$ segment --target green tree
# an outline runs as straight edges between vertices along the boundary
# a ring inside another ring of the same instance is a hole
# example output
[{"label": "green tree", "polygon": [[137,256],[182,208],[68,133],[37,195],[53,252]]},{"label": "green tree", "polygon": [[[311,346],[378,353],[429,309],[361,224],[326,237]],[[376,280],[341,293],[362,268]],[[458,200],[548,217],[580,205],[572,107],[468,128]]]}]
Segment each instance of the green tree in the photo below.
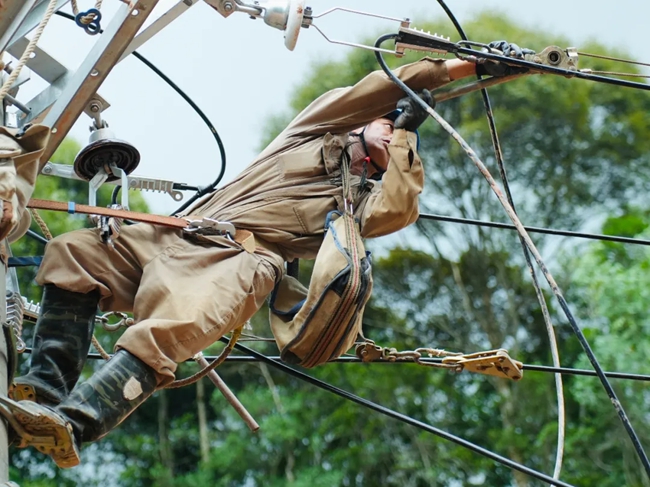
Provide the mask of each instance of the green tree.
[{"label": "green tree", "polygon": [[[622,209],[634,195],[645,194],[648,188],[648,134],[650,100],[628,89],[614,89],[610,86],[544,75],[528,77],[490,90],[515,201],[522,220],[530,225],[578,228],[596,218]],[[375,264],[376,285],[371,309],[366,314],[367,335],[380,342],[409,347],[428,345],[468,352],[488,348],[507,347],[516,358],[529,362],[550,363],[545,328],[515,234],[506,232],[420,221],[417,234],[410,236],[424,252],[396,248]],[[550,473],[554,464],[556,427],[552,377],[529,373],[520,384],[462,375],[448,380],[445,388],[429,373],[424,377],[435,393],[416,381],[417,374],[400,372],[392,383],[390,371],[383,371],[367,387],[376,398],[383,393],[399,395],[398,409],[425,400],[416,391],[428,390],[435,399],[436,414],[423,410],[412,413],[526,464]],[[427,186],[421,200],[423,211],[499,221],[505,220],[502,209],[481,176],[462,150],[436,124],[428,123],[421,128],[423,156],[427,170]],[[281,114],[270,121],[267,143],[294,114],[327,89],[352,84],[377,67],[372,53],[359,50],[351,52],[343,62],[315,62],[311,76],[295,89],[291,113]],[[429,484],[446,485],[475,482],[490,485],[534,485],[528,478],[449,445],[435,450],[436,463]],[[481,98],[478,94],[438,104],[437,110],[458,129],[496,175],[496,169]],[[566,41],[539,32],[521,30],[503,16],[485,14],[464,25],[473,40],[486,42],[501,37],[538,50],[550,45],[566,45]],[[394,452],[406,449],[414,459],[422,449],[413,441],[402,441],[400,427],[381,421],[385,433],[394,440],[389,458],[378,457],[372,468],[387,485],[393,477],[382,468],[398,469],[407,478],[418,478],[426,461],[405,469]],[[582,465],[593,476],[617,486],[625,482],[620,443],[607,464]],[[367,455],[355,455],[354,440],[347,435],[346,461],[355,467],[345,471],[341,485],[375,485],[366,477],[353,475],[368,459]],[[555,317],[565,365],[573,364],[580,351],[562,317]],[[608,430],[594,429],[591,437],[582,439],[582,447],[608,441]],[[558,241],[534,237],[541,250],[553,251]],[[592,69],[622,70],[609,61],[592,62]],[[419,26],[426,30],[449,33],[452,29],[440,23]],[[608,399],[597,383],[592,383],[592,393],[606,406]],[[590,52],[609,52],[601,45],[583,46]],[[567,453],[571,457],[589,458],[581,448]],[[403,60],[387,59],[392,66],[416,59],[412,54]],[[609,410],[610,425],[616,425],[616,412]],[[552,268],[561,271],[558,261],[551,261]],[[320,377],[329,377],[328,370],[318,372]],[[345,375],[357,377],[358,371]],[[357,384],[356,391],[366,391]]]},{"label": "green tree", "polygon": [[[115,468],[110,477],[95,476],[91,482],[129,486],[252,485],[430,486],[497,485],[533,486],[541,484],[456,445],[361,408],[258,364],[226,364],[218,371],[263,427],[253,436],[215,390],[203,417],[197,386],[157,394],[116,431],[86,452],[86,460],[98,459]],[[516,203],[523,221],[531,225],[577,228],[600,216],[623,214],[633,219],[626,205],[648,189],[649,100],[625,89],[544,75],[528,77],[490,89]],[[513,233],[422,221],[406,235],[415,248],[392,246],[393,239],[369,245],[375,250],[375,292],[364,319],[366,334],[380,344],[405,349],[428,346],[466,352],[503,347],[524,362],[550,363],[546,333],[517,238]],[[414,365],[332,364],[310,372],[318,378],[453,433],[544,472],[552,472],[557,428],[552,376],[530,372],[518,384],[484,376],[446,373]],[[632,340],[644,331],[645,321],[639,320],[648,282],[637,300],[625,269],[633,266],[636,278],[642,280],[647,258],[614,246],[605,254],[535,236],[542,251],[556,258],[564,246],[585,260],[552,260],[551,267],[561,272],[564,265],[577,271],[565,279],[580,319],[586,319],[588,335],[607,366],[625,368],[630,364],[607,360],[623,360],[630,346],[636,346],[638,364],[646,347]],[[564,479],[577,485],[646,485],[604,392],[595,379],[567,379],[566,384],[569,425]],[[427,170],[427,186],[421,200],[423,211],[501,221],[504,214],[481,176],[457,145],[432,122],[422,126],[422,154]],[[311,76],[295,89],[290,110],[271,119],[263,143],[272,139],[293,115],[326,90],[354,83],[377,66],[373,54],[355,49],[342,61],[315,62]],[[493,170],[495,165],[480,97],[476,94],[439,104],[437,110],[456,127]],[[520,29],[504,17],[484,14],[464,26],[474,41],[504,38],[535,49],[567,43],[544,33]],[[564,366],[582,365],[580,349],[562,318],[555,320]],[[648,415],[644,392],[636,384],[620,386],[621,397],[637,419]],[[269,337],[266,309],[254,317],[252,335]],[[424,30],[451,33],[449,23],[431,22]],[[594,276],[610,276],[617,285],[593,287]],[[596,60],[589,68],[618,70],[614,63]],[[635,302],[618,325],[624,298]],[[259,344],[258,349],[270,354],[277,353],[273,344]],[[405,60],[388,59],[392,66],[419,58],[411,53]],[[602,46],[592,45],[583,50],[613,54]],[[596,298],[603,307],[616,300],[611,310],[593,307]],[[643,443],[650,443],[648,430],[640,428]],[[621,343],[611,336],[611,330],[626,337]],[[633,320],[636,333],[624,335]],[[202,448],[206,438],[210,448],[207,456]],[[195,370],[187,364],[181,374]]]}]

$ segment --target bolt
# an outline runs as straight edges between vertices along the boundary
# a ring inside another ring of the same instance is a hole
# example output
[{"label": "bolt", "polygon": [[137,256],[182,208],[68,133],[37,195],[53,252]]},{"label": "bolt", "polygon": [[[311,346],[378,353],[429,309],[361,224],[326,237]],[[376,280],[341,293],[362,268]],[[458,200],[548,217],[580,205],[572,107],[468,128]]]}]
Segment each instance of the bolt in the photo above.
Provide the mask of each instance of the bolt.
[{"label": "bolt", "polygon": [[231,12],[233,9],[233,4],[230,2],[226,2],[223,7],[226,12]]},{"label": "bolt", "polygon": [[94,113],[98,113],[100,111],[101,107],[99,103],[95,101],[93,103],[92,101],[89,107],[90,111]]},{"label": "bolt", "polygon": [[47,164],[43,167],[42,172],[42,173],[46,174],[50,174],[52,172],[52,168],[48,165]]},{"label": "bolt", "polygon": [[184,0],[184,4],[186,4],[188,6],[192,6],[193,4],[193,0]]}]

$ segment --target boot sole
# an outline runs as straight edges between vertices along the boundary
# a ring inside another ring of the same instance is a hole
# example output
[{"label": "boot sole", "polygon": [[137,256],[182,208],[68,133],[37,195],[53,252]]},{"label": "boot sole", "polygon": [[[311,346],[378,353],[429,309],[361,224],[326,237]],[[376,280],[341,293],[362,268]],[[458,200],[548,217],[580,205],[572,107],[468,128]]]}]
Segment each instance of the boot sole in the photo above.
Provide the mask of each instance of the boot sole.
[{"label": "boot sole", "polygon": [[30,401],[15,402],[10,399],[0,398],[0,402],[10,410],[15,420],[23,431],[16,431],[21,438],[19,448],[30,446],[34,447],[41,452],[50,456],[60,468],[70,468],[80,464],[80,455],[76,443],[71,425],[61,416],[53,410],[49,408]]}]

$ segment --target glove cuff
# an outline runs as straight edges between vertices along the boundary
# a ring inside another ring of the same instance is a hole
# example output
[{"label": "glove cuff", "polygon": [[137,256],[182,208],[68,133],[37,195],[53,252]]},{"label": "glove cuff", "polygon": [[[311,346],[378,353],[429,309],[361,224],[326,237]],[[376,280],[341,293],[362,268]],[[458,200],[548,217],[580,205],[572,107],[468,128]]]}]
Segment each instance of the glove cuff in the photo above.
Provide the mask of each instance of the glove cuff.
[{"label": "glove cuff", "polygon": [[480,76],[485,76],[489,74],[487,71],[487,70],[484,63],[477,63],[476,66],[476,74]]}]

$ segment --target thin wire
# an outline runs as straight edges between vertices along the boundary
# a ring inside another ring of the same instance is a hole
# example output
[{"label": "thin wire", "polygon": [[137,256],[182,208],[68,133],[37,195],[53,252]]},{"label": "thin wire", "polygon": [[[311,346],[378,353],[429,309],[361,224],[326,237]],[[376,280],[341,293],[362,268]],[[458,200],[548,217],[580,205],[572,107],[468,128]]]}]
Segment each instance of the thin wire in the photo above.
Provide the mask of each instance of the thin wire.
[{"label": "thin wire", "polygon": [[583,52],[576,52],[580,56],[590,57],[609,60],[625,63],[638,65],[645,66],[650,66],[650,63],[646,63],[642,62],[629,60],[608,56]]},{"label": "thin wire", "polygon": [[403,414],[390,409],[365,399],[294,369],[281,362],[271,359],[260,353],[250,348],[240,344],[235,344],[237,349],[253,356],[269,365],[297,378],[343,398],[387,416],[438,436],[507,466],[553,485],[564,487],[571,487],[570,484],[554,479],[542,473],[520,464],[477,445],[457,436]]},{"label": "thin wire", "polygon": [[[538,233],[559,236],[564,236],[587,239],[616,242],[621,243],[650,246],[650,240],[627,237],[585,233],[536,227],[523,226],[529,233]],[[470,219],[432,214],[421,213],[419,216],[420,219],[464,224],[503,229],[516,230],[515,226],[511,224]]]},{"label": "thin wire", "polygon": [[[139,60],[153,71],[162,79],[190,105],[204,122],[211,132],[219,148],[221,163],[220,171],[214,182],[207,186],[198,189],[196,193],[175,211],[174,214],[180,213],[199,198],[213,191],[220,182],[224,176],[226,167],[226,154],[224,145],[216,129],[207,116],[200,108],[186,93],[158,68],[146,58],[136,51],[131,54]],[[73,16],[64,12],[58,11],[55,14],[72,21],[75,20]],[[103,33],[102,29],[99,34]]]},{"label": "thin wire", "polygon": [[548,65],[544,65],[516,58],[499,55],[487,52],[480,52],[471,49],[458,46],[453,46],[453,52],[457,55],[462,54],[502,62],[509,65],[527,68],[535,72],[561,75],[562,76],[572,78],[572,77],[619,86],[634,88],[646,91],[650,91],[650,85],[642,83],[595,75],[580,71],[573,71],[568,69],[560,68]]},{"label": "thin wire", "polygon": [[[534,257],[540,269],[550,286],[590,362],[596,371],[600,380],[614,407],[643,465],[647,475],[650,479],[650,461],[642,446],[638,436],[633,428],[625,411],[590,346],[569,308],[568,304],[555,280],[548,270],[538,250],[496,183],[484,164],[463,138],[436,112],[423,101],[405,84],[398,78],[394,74],[386,64],[381,53],[375,52],[376,57],[382,68],[389,77],[437,121],[460,145],[485,178],[520,234],[525,240],[527,247]],[[392,34],[379,37],[376,43],[380,44],[387,40],[394,39],[397,35]]]},{"label": "thin wire", "polygon": [[[549,366],[530,364],[522,364],[523,369],[530,372],[553,373],[558,373],[566,375],[597,377],[596,372],[592,370],[563,367],[558,368]],[[403,361],[379,360],[371,362],[363,362],[360,358],[349,356],[343,356],[336,359],[329,361],[328,364],[340,363],[345,365],[350,364],[359,364],[364,366],[373,365],[389,366],[390,365],[417,365],[413,362]],[[605,371],[605,375],[609,378],[615,379],[639,381],[644,382],[650,382],[650,375],[630,373]],[[253,356],[237,355],[230,355],[224,362],[239,363],[256,363],[261,360]],[[436,358],[423,357],[419,359],[422,363],[441,363],[442,359]],[[104,359],[101,355],[94,353],[88,353],[87,358],[93,360]],[[280,356],[267,356],[267,358],[278,361],[282,360]],[[209,361],[215,360],[219,356],[207,356],[206,354],[205,359]],[[32,353],[32,348],[26,348],[24,353]],[[239,343],[252,340],[247,340],[239,339]],[[194,360],[188,360],[187,363],[194,363]]]},{"label": "thin wire", "polygon": [[589,69],[588,72],[594,74],[601,74],[613,76],[638,77],[636,78],[650,78],[650,75],[644,75],[636,73],[631,73],[611,71],[605,71],[595,70]]},{"label": "thin wire", "polygon": [[[519,238],[527,266],[530,273],[536,296],[541,308],[550,346],[553,364],[557,368],[561,367],[557,342],[547,303],[538,281],[536,272],[534,267],[524,239],[520,234]],[[502,182],[508,201],[516,215],[516,209],[508,180],[500,142],[497,132],[496,125],[491,104],[487,90],[482,88],[481,93],[485,109],[494,150]],[[558,425],[556,455],[553,477],[559,479],[561,471],[564,453],[566,420],[562,378],[561,374],[555,374],[556,397],[558,412]],[[437,0],[452,22],[463,40],[468,41],[468,38],[456,17],[443,0]],[[480,81],[483,77],[478,73],[476,77]]]}]

